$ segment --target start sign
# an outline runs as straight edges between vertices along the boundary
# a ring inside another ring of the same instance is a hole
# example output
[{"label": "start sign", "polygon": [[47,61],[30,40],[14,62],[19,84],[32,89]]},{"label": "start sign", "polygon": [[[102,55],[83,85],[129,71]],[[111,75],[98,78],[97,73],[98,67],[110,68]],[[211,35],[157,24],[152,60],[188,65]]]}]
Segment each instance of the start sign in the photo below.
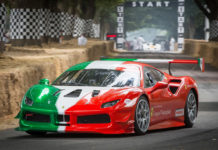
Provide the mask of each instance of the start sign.
[{"label": "start sign", "polygon": [[148,2],[142,1],[133,1],[131,2],[126,2],[125,5],[127,7],[149,7],[147,8],[152,7],[169,7],[170,5],[170,1],[146,1]]}]

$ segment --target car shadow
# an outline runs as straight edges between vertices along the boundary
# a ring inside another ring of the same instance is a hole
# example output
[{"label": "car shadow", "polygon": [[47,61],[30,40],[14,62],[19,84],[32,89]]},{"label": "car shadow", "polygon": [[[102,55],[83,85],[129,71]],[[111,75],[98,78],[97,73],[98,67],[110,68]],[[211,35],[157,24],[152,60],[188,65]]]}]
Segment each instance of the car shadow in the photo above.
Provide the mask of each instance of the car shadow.
[{"label": "car shadow", "polygon": [[48,133],[48,134],[41,136],[33,136],[28,134],[14,137],[7,138],[10,139],[35,139],[50,138],[48,139],[57,138],[63,138],[67,139],[67,138],[71,139],[78,138],[124,138],[133,136],[136,134],[106,134],[90,133]]},{"label": "car shadow", "polygon": [[147,134],[152,134],[164,132],[168,131],[172,131],[177,130],[186,129],[186,127],[184,126],[180,126],[182,127],[173,127],[169,128],[159,129],[147,131]]},{"label": "car shadow", "polygon": [[45,135],[41,136],[34,136],[26,134],[26,135],[17,136],[13,137],[9,137],[8,139],[51,139],[55,138],[66,139],[78,139],[95,138],[126,138],[142,136],[148,136],[150,134],[157,134],[163,132],[167,132],[177,130],[185,129],[185,127],[172,127],[174,128],[161,129],[146,131],[148,132],[144,135],[137,135],[133,133],[134,134],[107,134],[89,133],[49,133]]}]

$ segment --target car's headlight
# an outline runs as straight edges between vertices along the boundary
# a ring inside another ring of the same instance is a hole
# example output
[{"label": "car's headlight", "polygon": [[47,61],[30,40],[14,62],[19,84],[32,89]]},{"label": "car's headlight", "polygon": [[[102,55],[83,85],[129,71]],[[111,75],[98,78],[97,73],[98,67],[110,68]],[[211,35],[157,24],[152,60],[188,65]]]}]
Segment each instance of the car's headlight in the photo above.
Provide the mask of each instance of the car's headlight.
[{"label": "car's headlight", "polygon": [[25,101],[24,101],[26,105],[31,106],[32,106],[33,102],[33,100],[29,99],[31,98],[25,97]]},{"label": "car's headlight", "polygon": [[118,103],[120,100],[115,100],[113,101],[112,101],[105,103],[102,104],[101,108],[104,108],[111,107]]}]

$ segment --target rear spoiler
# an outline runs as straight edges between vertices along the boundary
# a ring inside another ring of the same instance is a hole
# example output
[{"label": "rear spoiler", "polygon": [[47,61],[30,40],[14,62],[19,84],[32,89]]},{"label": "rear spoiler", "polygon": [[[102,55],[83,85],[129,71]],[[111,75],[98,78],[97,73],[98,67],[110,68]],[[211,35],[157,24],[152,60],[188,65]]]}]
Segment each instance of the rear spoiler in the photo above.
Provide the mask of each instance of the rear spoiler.
[{"label": "rear spoiler", "polygon": [[206,71],[205,70],[205,67],[204,58],[199,58],[196,60],[174,59],[140,59],[124,58],[109,58],[101,57],[101,60],[105,60],[118,61],[132,61],[146,63],[167,63],[169,64],[168,71],[169,69],[169,74],[172,75],[171,70],[171,65],[172,63],[187,64],[198,64],[202,72]]}]

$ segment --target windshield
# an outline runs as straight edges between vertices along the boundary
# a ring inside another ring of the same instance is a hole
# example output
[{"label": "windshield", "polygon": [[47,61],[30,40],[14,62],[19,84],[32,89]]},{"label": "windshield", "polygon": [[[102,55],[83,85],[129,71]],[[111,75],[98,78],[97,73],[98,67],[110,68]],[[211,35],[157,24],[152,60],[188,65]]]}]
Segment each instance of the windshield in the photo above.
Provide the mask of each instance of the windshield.
[{"label": "windshield", "polygon": [[138,73],[133,71],[123,71],[113,70],[95,69],[83,69],[85,70],[71,71],[66,72],[59,77],[56,81],[54,81],[53,85],[57,85],[64,86],[62,85],[71,86],[91,86],[110,87],[120,87],[129,86],[138,87],[140,84],[140,78]]}]

